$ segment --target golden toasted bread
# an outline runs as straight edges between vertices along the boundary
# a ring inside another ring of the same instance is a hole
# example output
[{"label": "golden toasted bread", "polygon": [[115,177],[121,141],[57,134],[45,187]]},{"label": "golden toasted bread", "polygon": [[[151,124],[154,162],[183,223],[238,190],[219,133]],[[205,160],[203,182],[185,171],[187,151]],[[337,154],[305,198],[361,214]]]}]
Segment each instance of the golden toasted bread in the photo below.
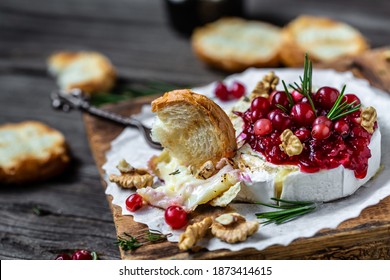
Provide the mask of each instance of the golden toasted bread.
[{"label": "golden toasted bread", "polygon": [[280,54],[282,61],[285,65],[294,67],[303,65],[304,59],[304,55],[306,52],[310,55],[310,59],[314,62],[328,62],[342,57],[351,56],[355,56],[363,52],[368,48],[368,44],[360,32],[347,24],[323,17],[305,16],[300,16],[288,24],[283,30],[283,46]]},{"label": "golden toasted bread", "polygon": [[56,76],[59,87],[64,90],[68,90],[78,88],[87,93],[101,92],[108,91],[113,87],[116,77],[116,73],[114,67],[111,63],[108,58],[97,52],[58,52],[49,57],[48,64],[49,72]]},{"label": "golden toasted bread", "polygon": [[227,71],[232,72],[241,71],[249,67],[271,67],[279,65],[279,50],[282,43],[281,28],[270,24],[258,21],[250,21],[238,18],[223,18],[215,22],[206,25],[195,30],[192,39],[192,46],[195,53],[200,59],[211,66]]},{"label": "golden toasted bread", "polygon": [[33,121],[27,121],[22,123],[12,124],[7,124],[0,126],[0,183],[23,183],[43,180],[59,174],[63,171],[69,161],[69,158],[64,137],[60,132],[49,127],[39,122]]},{"label": "golden toasted bread", "polygon": [[237,149],[234,128],[229,118],[221,108],[211,100],[202,95],[184,89],[167,92],[161,97],[152,102],[152,111],[157,113],[157,120],[153,126],[152,131],[152,136],[157,140],[168,150],[171,155],[179,160],[185,166],[201,167],[205,162],[210,160],[215,164],[222,158],[229,158],[233,157]]}]

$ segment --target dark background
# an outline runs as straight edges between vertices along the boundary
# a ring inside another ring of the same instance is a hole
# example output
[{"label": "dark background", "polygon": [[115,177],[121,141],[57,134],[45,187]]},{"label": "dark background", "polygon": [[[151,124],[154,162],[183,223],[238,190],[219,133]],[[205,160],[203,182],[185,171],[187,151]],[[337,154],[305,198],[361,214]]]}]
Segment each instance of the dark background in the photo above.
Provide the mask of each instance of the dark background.
[{"label": "dark background", "polygon": [[[197,60],[191,50],[189,37],[173,30],[169,24],[164,1],[150,0],[0,0],[0,124],[34,119],[41,121],[64,132],[74,158],[71,168],[61,177],[44,183],[18,186],[0,186],[0,259],[53,259],[58,253],[82,248],[97,251],[102,259],[116,259],[120,257],[115,243],[116,235],[111,213],[87,141],[81,115],[75,112],[67,115],[51,110],[49,92],[56,88],[55,80],[47,75],[46,59],[52,52],[62,50],[96,50],[108,56],[117,68],[121,83],[128,85],[145,83],[156,80],[182,85],[199,86],[224,77],[226,73],[210,69]],[[390,1],[355,1],[296,1],[284,0],[262,1],[244,1],[244,17],[268,21],[281,26],[301,14],[321,15],[344,21],[359,29],[374,47],[390,45]],[[39,216],[33,210],[42,209]]]}]

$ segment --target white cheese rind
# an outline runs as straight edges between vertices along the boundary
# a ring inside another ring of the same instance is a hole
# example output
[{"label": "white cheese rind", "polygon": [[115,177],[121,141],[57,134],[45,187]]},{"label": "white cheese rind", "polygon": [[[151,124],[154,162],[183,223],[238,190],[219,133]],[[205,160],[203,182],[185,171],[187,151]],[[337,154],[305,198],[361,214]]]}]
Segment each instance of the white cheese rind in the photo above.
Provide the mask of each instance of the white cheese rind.
[{"label": "white cheese rind", "polygon": [[[378,127],[372,136],[369,146],[371,152],[371,156],[368,161],[368,169],[366,177],[362,179],[357,179],[354,174],[353,170],[347,169],[342,166],[336,168],[313,173],[306,173],[299,171],[295,171],[288,174],[284,180],[282,192],[280,198],[289,200],[325,202],[337,199],[351,195],[371,178],[375,175],[380,166],[381,154],[381,134]],[[269,203],[271,198],[276,196],[274,183],[278,172],[274,171],[256,170],[246,174],[251,178],[245,182],[237,199],[243,201]],[[290,167],[281,165],[279,166],[269,163],[257,156],[257,165],[265,165],[277,171],[281,169]]]}]

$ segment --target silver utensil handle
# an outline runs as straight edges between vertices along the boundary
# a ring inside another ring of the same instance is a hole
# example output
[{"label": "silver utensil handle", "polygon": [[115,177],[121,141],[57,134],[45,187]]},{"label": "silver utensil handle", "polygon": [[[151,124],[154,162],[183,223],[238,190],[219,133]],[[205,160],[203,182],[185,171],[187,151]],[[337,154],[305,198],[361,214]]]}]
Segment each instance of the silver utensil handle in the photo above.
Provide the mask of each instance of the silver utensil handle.
[{"label": "silver utensil handle", "polygon": [[118,114],[100,109],[96,107],[90,105],[89,102],[84,102],[80,108],[84,111],[98,117],[127,126],[141,127],[139,126],[143,125],[137,120],[133,118],[129,117],[124,117]]}]

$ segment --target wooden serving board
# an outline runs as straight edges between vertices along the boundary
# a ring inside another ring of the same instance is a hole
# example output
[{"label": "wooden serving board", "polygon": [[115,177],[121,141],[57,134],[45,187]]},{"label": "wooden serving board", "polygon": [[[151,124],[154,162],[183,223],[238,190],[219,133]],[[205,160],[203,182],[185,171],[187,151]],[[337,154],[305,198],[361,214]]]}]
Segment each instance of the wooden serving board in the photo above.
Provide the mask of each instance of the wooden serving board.
[{"label": "wooden serving board", "polygon": [[[390,259],[390,195],[378,204],[364,209],[358,217],[344,222],[335,229],[323,229],[312,237],[297,239],[287,246],[274,245],[261,251],[250,249],[234,252],[227,250],[210,251],[203,249],[197,252],[183,252],[178,249],[176,243],[165,242],[145,245],[133,252],[120,250],[122,259]],[[330,65],[317,65],[322,68],[333,68],[340,71],[350,70],[358,76],[367,78],[374,85],[390,92],[390,65],[385,48],[371,51],[356,59],[346,59]],[[88,115],[84,115],[85,124],[92,152],[101,176],[105,174],[101,167],[106,161],[105,154],[110,148],[111,141],[119,135],[123,128],[112,123],[95,118]],[[132,216],[121,216],[121,208],[111,203],[112,199],[109,195],[107,198],[111,207],[118,236],[122,236],[124,232],[137,235],[147,229],[145,225],[134,222]],[[147,97],[106,106],[107,109],[120,114],[129,115],[138,113],[143,104],[149,103],[156,97]],[[105,189],[107,184],[102,179],[102,183]]]}]

